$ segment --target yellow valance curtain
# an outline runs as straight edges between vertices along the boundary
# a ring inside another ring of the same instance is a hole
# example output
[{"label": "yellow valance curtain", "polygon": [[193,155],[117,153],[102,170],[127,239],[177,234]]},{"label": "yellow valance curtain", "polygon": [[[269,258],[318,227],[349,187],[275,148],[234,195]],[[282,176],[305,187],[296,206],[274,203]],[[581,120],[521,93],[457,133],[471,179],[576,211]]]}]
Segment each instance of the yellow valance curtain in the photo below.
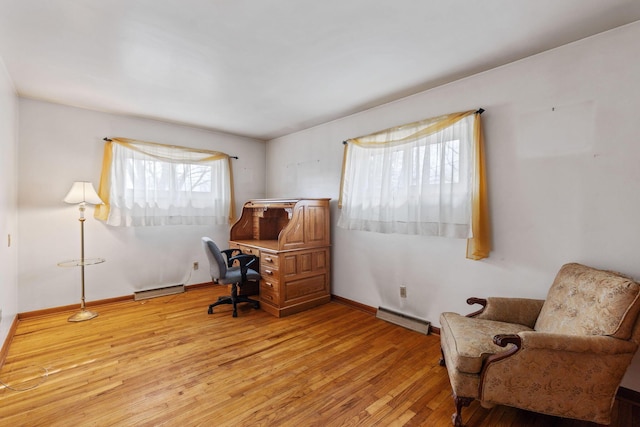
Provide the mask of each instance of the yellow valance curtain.
[{"label": "yellow valance curtain", "polygon": [[[434,235],[450,237],[468,237],[467,258],[477,260],[488,257],[491,249],[483,136],[480,115],[484,110],[473,110],[444,115],[388,129],[345,141],[340,193],[338,206],[342,209],[337,226],[350,229],[411,234]],[[467,196],[461,196],[461,187]],[[445,199],[445,206],[439,203]],[[452,165],[454,156],[456,165]]]},{"label": "yellow valance curtain", "polygon": [[235,220],[235,209],[231,157],[225,153],[135,140],[127,138],[105,139],[104,153],[101,176],[98,192],[105,204],[96,206],[94,217],[111,225],[122,226],[139,226],[150,225],[230,223]]}]

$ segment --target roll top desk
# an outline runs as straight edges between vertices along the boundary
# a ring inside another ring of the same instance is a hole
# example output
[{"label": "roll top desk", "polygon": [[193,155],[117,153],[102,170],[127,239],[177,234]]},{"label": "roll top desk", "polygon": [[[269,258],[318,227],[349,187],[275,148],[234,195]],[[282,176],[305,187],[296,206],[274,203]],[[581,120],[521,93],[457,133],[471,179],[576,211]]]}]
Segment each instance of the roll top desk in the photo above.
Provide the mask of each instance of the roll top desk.
[{"label": "roll top desk", "polygon": [[330,199],[266,199],[252,200],[244,204],[241,217],[231,228],[229,246],[259,257],[259,268],[261,276],[259,292],[260,296],[261,308],[273,315],[279,317],[287,316],[330,301]]}]

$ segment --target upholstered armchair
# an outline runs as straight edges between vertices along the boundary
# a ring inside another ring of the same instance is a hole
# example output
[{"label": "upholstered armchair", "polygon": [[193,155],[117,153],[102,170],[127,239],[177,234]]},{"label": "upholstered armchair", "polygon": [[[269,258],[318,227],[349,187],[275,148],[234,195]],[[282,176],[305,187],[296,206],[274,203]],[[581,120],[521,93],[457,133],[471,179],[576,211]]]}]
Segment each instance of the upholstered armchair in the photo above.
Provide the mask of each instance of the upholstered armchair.
[{"label": "upholstered armchair", "polygon": [[564,265],[556,276],[545,300],[514,298],[469,298],[468,304],[481,304],[483,308],[467,316],[445,312],[440,315],[441,332],[442,364],[447,366],[456,410],[452,418],[454,426],[462,426],[462,409],[476,399],[485,407],[500,404],[561,417],[583,420],[610,425],[611,411],[618,387],[638,347],[640,339],[640,323],[637,318],[640,307],[640,284],[617,273],[604,271],[573,263]]}]

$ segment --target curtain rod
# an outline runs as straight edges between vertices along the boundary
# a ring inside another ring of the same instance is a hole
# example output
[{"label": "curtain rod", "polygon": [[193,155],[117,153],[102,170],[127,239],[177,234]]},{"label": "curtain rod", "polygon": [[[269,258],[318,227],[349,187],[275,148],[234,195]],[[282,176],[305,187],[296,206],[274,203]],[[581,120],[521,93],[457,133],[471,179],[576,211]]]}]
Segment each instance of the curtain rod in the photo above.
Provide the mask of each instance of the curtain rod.
[{"label": "curtain rod", "polygon": [[[112,141],[113,140],[107,137],[104,137],[103,140],[109,142],[110,142]],[[238,159],[238,156],[229,156],[229,158],[236,159]]]},{"label": "curtain rod", "polygon": [[[477,114],[481,114],[486,111],[482,108],[480,108],[474,113]],[[343,145],[347,145],[348,144],[348,140],[344,140],[343,142],[342,140]]]}]

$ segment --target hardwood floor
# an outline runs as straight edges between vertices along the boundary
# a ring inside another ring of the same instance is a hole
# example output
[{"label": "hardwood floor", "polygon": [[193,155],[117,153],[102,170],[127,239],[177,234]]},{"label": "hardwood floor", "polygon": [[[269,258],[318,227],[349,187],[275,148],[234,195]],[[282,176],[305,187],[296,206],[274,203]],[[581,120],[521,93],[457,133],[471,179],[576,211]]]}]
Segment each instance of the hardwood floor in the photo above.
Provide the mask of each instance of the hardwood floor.
[{"label": "hardwood floor", "polygon": [[[9,426],[357,426],[449,426],[454,409],[445,368],[439,366],[439,337],[432,335],[426,336],[385,322],[359,310],[334,302],[288,317],[279,319],[247,305],[239,309],[239,318],[231,318],[230,306],[217,307],[213,315],[207,315],[207,305],[227,290],[223,287],[204,287],[181,294],[141,301],[124,301],[96,307],[100,316],[87,322],[67,323],[68,312],[21,320],[0,373],[0,380],[17,391],[4,386],[0,390],[0,426]],[[594,424],[559,419],[504,407],[487,410],[474,403],[462,413],[467,426],[590,426]],[[614,426],[631,426],[637,419],[637,407],[616,403]]]}]

